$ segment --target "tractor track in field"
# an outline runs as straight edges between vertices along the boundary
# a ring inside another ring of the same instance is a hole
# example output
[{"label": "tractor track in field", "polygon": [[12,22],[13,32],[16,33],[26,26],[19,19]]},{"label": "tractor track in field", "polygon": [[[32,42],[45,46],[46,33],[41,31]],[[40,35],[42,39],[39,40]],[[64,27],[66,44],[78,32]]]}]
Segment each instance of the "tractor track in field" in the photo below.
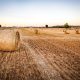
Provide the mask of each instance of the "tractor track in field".
[{"label": "tractor track in field", "polygon": [[[41,75],[37,68],[35,63],[31,56],[29,56],[29,53],[27,48],[25,48],[25,45],[21,44],[22,45],[19,51],[11,52],[3,52],[1,50],[0,55],[0,57],[3,57],[1,58],[0,59],[1,62],[0,63],[0,80],[44,80]],[[4,54],[1,56],[2,52]]]},{"label": "tractor track in field", "polygon": [[[65,49],[65,50],[60,47],[59,48],[56,44],[56,46],[49,43],[50,41],[49,42],[44,40],[41,40],[41,43],[40,40],[33,40],[29,41],[31,40],[27,41],[30,42],[28,43],[32,45],[29,45],[33,47],[31,48],[34,48],[35,51],[37,48],[37,52],[38,51],[48,59],[49,63],[50,63],[58,69],[58,70],[61,74],[61,76],[62,74],[64,78],[70,80],[68,79],[73,80],[75,80],[77,77],[77,80],[80,79],[79,74],[80,72],[78,70],[80,69],[79,67],[80,65],[79,64],[80,60],[79,62],[80,58],[79,57],[75,55],[73,57],[72,52],[70,52]],[[46,57],[45,53],[46,54],[49,54],[50,52],[50,55]],[[51,45],[53,49],[51,49],[50,45]],[[54,65],[54,63],[55,61],[56,65]],[[54,59],[53,57],[57,57]],[[49,45],[49,47],[46,46]],[[66,56],[66,61],[65,59]],[[50,50],[49,48],[50,46]],[[52,58],[52,54],[53,56]],[[35,48],[34,47],[35,45]]]},{"label": "tractor track in field", "polygon": [[[73,67],[68,67],[74,64],[76,65],[78,64],[78,67],[80,62],[80,57],[79,57],[79,53],[77,53],[71,50],[63,47],[60,45],[56,43],[56,44],[49,41],[46,41],[46,43],[49,43],[50,45],[55,46],[56,48],[59,48],[59,51],[61,49],[62,53],[67,53],[68,55],[67,55],[69,58],[71,58],[70,62],[74,62],[74,63],[69,63],[69,61],[65,60],[66,55],[65,57],[63,56],[64,54],[62,54],[61,53],[57,55],[57,56],[59,55],[61,59],[61,60],[58,61],[61,61],[61,62],[64,61],[64,64],[65,64],[64,66],[67,67],[69,69],[77,73],[78,70],[80,69],[77,69],[77,66],[75,67],[74,65]],[[75,61],[77,61],[77,64],[75,64],[76,62]],[[57,53],[59,53],[57,52]],[[76,55],[76,54],[78,54]],[[65,64],[65,63],[67,63]],[[72,57],[72,58],[71,57]],[[67,58],[68,59],[68,58]],[[61,60],[62,60],[62,61]],[[67,65],[66,65],[67,64]],[[79,73],[78,74],[79,74]]]},{"label": "tractor track in field", "polygon": [[36,64],[38,69],[42,75],[43,78],[46,78],[46,80],[63,80],[60,76],[58,72],[54,69],[53,68],[47,61],[44,57],[43,55],[37,54],[35,53],[40,53],[35,50],[31,48],[31,45],[30,47],[28,43],[27,42],[25,47],[29,49],[30,53],[28,54],[32,57]]}]

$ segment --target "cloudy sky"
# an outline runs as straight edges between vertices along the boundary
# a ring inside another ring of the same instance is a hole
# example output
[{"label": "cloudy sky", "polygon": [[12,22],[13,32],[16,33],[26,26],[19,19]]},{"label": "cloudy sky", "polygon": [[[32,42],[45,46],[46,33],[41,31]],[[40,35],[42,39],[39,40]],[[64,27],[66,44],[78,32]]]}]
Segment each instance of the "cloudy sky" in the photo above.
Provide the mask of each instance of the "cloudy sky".
[{"label": "cloudy sky", "polygon": [[62,25],[67,22],[71,25],[80,25],[80,0],[0,0],[0,24],[3,26],[45,26],[43,25],[47,24],[51,26],[54,25]]}]

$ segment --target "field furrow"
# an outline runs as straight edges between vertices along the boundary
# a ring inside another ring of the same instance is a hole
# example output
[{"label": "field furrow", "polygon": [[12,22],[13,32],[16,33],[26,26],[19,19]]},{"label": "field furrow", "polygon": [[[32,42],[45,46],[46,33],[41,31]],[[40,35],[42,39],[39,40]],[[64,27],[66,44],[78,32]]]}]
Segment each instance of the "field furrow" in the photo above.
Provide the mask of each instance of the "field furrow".
[{"label": "field furrow", "polygon": [[[72,77],[72,80],[75,80],[77,76],[78,80],[79,78],[79,74],[80,72],[78,71],[79,69],[79,61],[80,63],[79,59],[80,60],[78,56],[75,55],[75,57],[72,55],[70,54],[73,54],[68,52],[68,51],[61,48],[59,48],[59,47],[49,43],[50,41],[49,42],[44,40],[30,40],[28,41],[31,47],[32,46],[35,50],[39,51],[40,54],[44,55],[45,59],[46,57],[50,64],[51,62],[51,65],[56,66],[56,67],[59,71],[61,74],[62,76],[62,72],[64,74],[63,78],[65,76],[65,78],[69,79],[70,77],[70,80],[71,80]],[[54,65],[55,64],[57,65]],[[67,75],[67,78],[66,76]]]}]

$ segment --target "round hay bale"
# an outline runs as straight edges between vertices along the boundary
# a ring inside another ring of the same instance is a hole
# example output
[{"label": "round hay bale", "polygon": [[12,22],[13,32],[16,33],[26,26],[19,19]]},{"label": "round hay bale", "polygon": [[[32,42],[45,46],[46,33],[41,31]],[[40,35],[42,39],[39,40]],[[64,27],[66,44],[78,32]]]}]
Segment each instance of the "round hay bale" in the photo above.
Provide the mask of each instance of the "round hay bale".
[{"label": "round hay bale", "polygon": [[19,49],[20,43],[20,35],[18,31],[10,30],[6,30],[8,29],[4,30],[0,30],[0,50],[3,51],[13,51]]}]

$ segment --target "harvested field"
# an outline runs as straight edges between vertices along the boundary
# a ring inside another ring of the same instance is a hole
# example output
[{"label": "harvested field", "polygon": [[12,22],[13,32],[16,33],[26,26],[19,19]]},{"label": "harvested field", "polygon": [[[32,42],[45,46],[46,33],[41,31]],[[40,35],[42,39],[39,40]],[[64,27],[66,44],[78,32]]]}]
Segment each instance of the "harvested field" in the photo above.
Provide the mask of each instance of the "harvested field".
[{"label": "harvested field", "polygon": [[[80,80],[80,34],[77,35],[76,33],[75,36],[73,32],[73,34],[67,34],[67,35],[62,33],[62,32],[55,33],[56,32],[55,30],[49,31],[49,35],[48,33],[48,29],[46,30],[42,29],[42,33],[40,28],[39,30],[40,34],[38,35],[33,34],[34,32],[33,30],[27,29],[19,29],[19,31],[21,35],[21,45],[19,50],[18,51],[10,52],[4,52],[0,51],[0,80]],[[54,34],[51,33],[54,31],[55,31]],[[61,29],[58,31],[62,31]],[[47,34],[45,34],[46,32],[47,30]],[[31,32],[32,30],[32,34]]]}]

